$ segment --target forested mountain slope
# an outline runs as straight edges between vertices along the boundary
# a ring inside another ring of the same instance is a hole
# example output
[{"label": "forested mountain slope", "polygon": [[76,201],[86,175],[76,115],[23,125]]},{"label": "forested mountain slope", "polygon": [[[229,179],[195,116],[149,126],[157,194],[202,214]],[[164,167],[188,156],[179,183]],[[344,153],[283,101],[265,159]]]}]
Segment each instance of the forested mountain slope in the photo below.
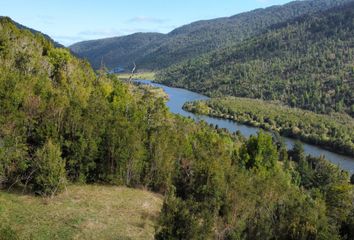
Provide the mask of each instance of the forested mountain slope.
[{"label": "forested mountain slope", "polygon": [[[31,28],[29,28],[18,23],[12,20],[11,21],[20,29],[28,30],[34,34],[38,34],[42,35],[47,39],[53,43],[55,47],[59,47],[60,48],[64,47],[63,45],[53,40],[51,37],[36,30]],[[6,18],[7,17],[0,16],[0,19]]]},{"label": "forested mountain slope", "polygon": [[265,34],[249,39],[241,44],[211,53],[198,58],[175,65],[160,73],[159,80],[168,85],[186,88],[213,96],[229,95],[243,97],[257,98],[267,100],[279,100],[293,107],[298,107],[321,113],[327,113],[332,111],[345,112],[354,117],[354,2],[344,6],[323,13],[308,15],[274,27],[268,30]]},{"label": "forested mountain slope", "polygon": [[[348,239],[354,238],[353,187],[350,183],[349,174],[322,158],[313,158],[305,155],[302,147],[298,144],[289,152],[280,140],[264,133],[260,133],[248,139],[213,128],[204,122],[198,123],[169,113],[163,98],[154,94],[154,89],[125,83],[103,71],[95,73],[88,63],[71,55],[67,49],[56,48],[44,37],[19,28],[9,19],[0,19],[0,186],[10,193],[0,195],[0,237],[6,239],[19,239],[23,236],[34,237],[39,233],[63,239],[71,237],[70,233],[82,238],[86,235],[85,230],[100,229],[94,233],[100,238],[121,239],[123,233],[117,230],[121,217],[115,218],[114,214],[124,214],[117,211],[117,206],[124,209],[116,194],[101,193],[100,200],[93,203],[87,194],[61,201],[58,193],[71,183],[92,184],[116,185],[142,188],[160,193],[165,196],[155,235],[156,239]],[[33,201],[29,209],[19,206],[24,200],[20,192],[53,197],[47,201],[58,201],[57,205],[45,211],[38,205],[40,201]],[[134,214],[128,214],[125,220],[135,226],[144,227]],[[61,220],[46,230],[51,221],[41,222],[48,217]],[[35,218],[33,222],[28,217],[32,210]],[[84,224],[84,230],[78,229],[80,223]],[[75,204],[87,200],[79,206]],[[84,222],[88,218],[93,221]]]},{"label": "forested mountain slope", "polygon": [[137,33],[127,36],[96,40],[81,42],[73,45],[69,47],[73,52],[84,58],[88,59],[93,67],[97,69],[103,64],[107,67],[111,69],[120,66],[125,67],[129,67],[137,60],[145,55],[147,55],[167,37],[163,34],[157,33]]},{"label": "forested mountain slope", "polygon": [[136,62],[139,68],[144,69],[158,69],[166,67],[184,60],[192,58],[219,48],[231,45],[263,32],[270,26],[307,14],[325,10],[354,0],[308,0],[304,1],[295,1],[282,6],[276,6],[264,9],[260,9],[230,17],[216,19],[196,22],[176,29],[165,35],[156,35],[152,38],[150,33],[146,34],[136,34],[124,37],[83,42],[74,44],[70,48],[73,52],[84,58],[88,59],[94,68],[99,68],[102,58],[107,68],[113,68],[119,66],[127,67],[132,65],[132,61]]}]

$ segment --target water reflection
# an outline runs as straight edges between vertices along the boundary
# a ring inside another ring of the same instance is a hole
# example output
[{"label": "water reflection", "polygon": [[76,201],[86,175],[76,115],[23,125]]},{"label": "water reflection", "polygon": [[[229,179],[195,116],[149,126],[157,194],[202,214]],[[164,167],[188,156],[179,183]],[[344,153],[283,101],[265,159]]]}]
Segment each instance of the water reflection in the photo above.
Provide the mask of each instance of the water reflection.
[{"label": "water reflection", "polygon": [[[183,110],[182,108],[185,102],[189,101],[204,100],[209,99],[206,96],[193,92],[184,89],[167,87],[167,86],[161,84],[153,83],[148,80],[136,80],[138,82],[146,84],[150,84],[154,86],[163,88],[165,92],[169,95],[170,100],[166,103],[171,112],[200,121],[203,120],[210,124],[216,125],[220,128],[224,128],[232,132],[240,131],[243,135],[247,137],[257,134],[260,130],[259,128],[247,126],[243,124],[238,123],[234,121],[205,116],[196,115],[192,113]],[[322,155],[335,164],[338,165],[344,169],[354,173],[354,159],[350,157],[334,153],[316,146],[304,143],[303,142],[305,152],[313,156],[317,156],[317,157]],[[296,140],[284,137],[283,138],[288,148],[292,148]]]}]

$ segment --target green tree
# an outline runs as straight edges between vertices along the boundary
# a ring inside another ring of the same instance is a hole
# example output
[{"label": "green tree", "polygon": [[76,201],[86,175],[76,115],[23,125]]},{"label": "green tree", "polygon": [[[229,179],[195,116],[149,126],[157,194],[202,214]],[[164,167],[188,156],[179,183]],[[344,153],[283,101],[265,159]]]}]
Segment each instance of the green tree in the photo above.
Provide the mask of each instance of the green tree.
[{"label": "green tree", "polygon": [[294,145],[290,155],[292,158],[292,160],[298,163],[302,160],[306,159],[305,158],[305,153],[303,145],[300,141],[296,141]]},{"label": "green tree", "polygon": [[49,196],[53,195],[63,189],[66,183],[65,161],[61,157],[61,153],[60,146],[54,143],[49,139],[44,145],[44,146],[36,151],[34,165],[35,176],[34,181],[34,187],[35,191],[42,195]]},{"label": "green tree", "polygon": [[202,237],[204,236],[198,234],[198,222],[191,211],[191,204],[194,205],[191,201],[187,202],[173,196],[169,196],[165,200],[159,220],[159,225],[156,230],[155,239],[160,240],[167,240],[190,239],[206,239]]},{"label": "green tree", "polygon": [[335,224],[338,228],[347,221],[350,214],[353,208],[353,189],[351,185],[347,184],[331,184],[325,193],[325,197],[328,209],[328,213],[331,218],[333,224]]},{"label": "green tree", "polygon": [[0,136],[0,185],[8,186],[13,184],[20,183],[26,176],[26,171],[28,170],[29,164],[28,148],[23,142],[19,136],[7,136],[1,140]]},{"label": "green tree", "polygon": [[247,141],[241,149],[240,154],[241,161],[243,161],[244,166],[248,169],[256,168],[257,169],[264,168],[267,170],[274,169],[277,163],[278,159],[278,155],[277,148],[275,144],[273,144],[272,137],[269,135],[261,132],[256,136],[251,136],[249,140]]}]

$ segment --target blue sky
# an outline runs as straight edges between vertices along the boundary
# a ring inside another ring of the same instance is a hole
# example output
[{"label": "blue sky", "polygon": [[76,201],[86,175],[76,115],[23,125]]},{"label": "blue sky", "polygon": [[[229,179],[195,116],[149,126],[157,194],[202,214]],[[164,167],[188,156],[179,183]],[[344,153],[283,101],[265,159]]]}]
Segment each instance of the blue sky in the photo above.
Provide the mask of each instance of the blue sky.
[{"label": "blue sky", "polygon": [[291,1],[289,0],[128,0],[123,1],[119,0],[0,0],[0,16],[10,16],[14,20],[26,26],[33,28],[49,35],[57,41],[65,45],[69,45],[79,41],[125,35],[137,32],[157,32],[166,33],[182,25],[198,20],[229,16],[246,11],[269,6],[283,4]]}]

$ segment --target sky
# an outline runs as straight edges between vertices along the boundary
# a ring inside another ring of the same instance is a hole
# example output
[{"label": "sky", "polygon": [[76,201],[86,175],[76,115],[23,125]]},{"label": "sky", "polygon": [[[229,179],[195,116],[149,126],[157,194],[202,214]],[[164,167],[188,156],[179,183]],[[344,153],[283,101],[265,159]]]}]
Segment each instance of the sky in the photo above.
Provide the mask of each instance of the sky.
[{"label": "sky", "polygon": [[291,1],[289,0],[123,0],[15,0],[0,0],[0,16],[6,16],[11,17],[14,21],[47,34],[57,41],[67,46],[80,41],[110,37],[127,35],[137,32],[154,32],[167,33],[180,26],[199,20],[211,19],[219,17],[226,17],[254,9],[283,4]]}]

